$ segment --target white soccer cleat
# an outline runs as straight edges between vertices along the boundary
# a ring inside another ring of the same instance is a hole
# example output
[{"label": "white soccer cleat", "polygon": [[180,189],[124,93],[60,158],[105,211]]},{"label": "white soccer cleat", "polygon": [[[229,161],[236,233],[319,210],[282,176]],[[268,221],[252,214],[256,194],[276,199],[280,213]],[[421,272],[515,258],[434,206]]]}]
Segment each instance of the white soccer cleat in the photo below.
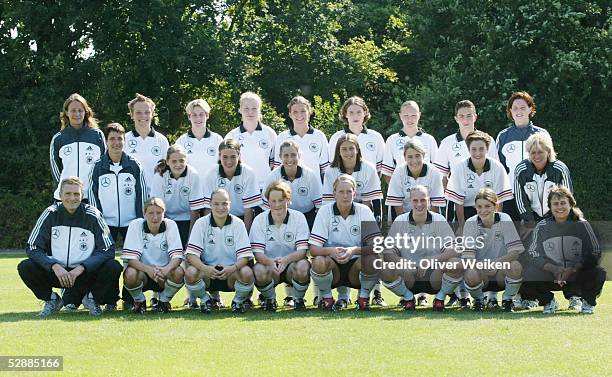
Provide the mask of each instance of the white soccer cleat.
[{"label": "white soccer cleat", "polygon": [[582,308],[583,303],[581,298],[576,296],[572,296],[569,300],[569,303],[568,310],[574,310],[580,312]]},{"label": "white soccer cleat", "polygon": [[594,307],[584,300],[582,302],[581,309],[580,313],[587,314],[593,314],[594,312]]},{"label": "white soccer cleat", "polygon": [[555,312],[559,307],[559,303],[553,298],[548,304],[544,306],[543,313],[544,314],[554,314]]}]

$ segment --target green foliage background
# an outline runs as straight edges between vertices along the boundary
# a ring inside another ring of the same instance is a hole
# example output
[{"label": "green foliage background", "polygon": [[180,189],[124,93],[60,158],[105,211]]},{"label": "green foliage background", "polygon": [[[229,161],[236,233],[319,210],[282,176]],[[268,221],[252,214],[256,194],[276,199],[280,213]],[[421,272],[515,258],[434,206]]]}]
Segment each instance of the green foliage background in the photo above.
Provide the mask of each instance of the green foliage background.
[{"label": "green foliage background", "polygon": [[477,126],[494,136],[509,123],[504,111],[506,101],[512,91],[525,90],[535,95],[538,110],[534,122],[550,131],[560,158],[571,168],[578,201],[589,219],[609,220],[612,207],[606,193],[612,181],[608,172],[610,164],[611,74],[612,54],[610,1],[517,1],[323,0],[252,0],[204,1],[158,0],[150,2],[77,0],[69,2],[12,1],[0,3],[0,118],[0,159],[5,167],[0,175],[0,247],[22,247],[38,214],[51,200],[53,185],[48,162],[48,145],[53,134],[59,130],[58,114],[64,99],[72,92],[79,92],[91,103],[102,124],[116,120],[131,128],[126,103],[137,91],[153,98],[157,103],[160,128],[172,141],[189,127],[182,108],[190,100],[202,95],[213,105],[209,127],[223,135],[238,123],[237,98],[245,90],[256,90],[265,99],[264,121],[278,131],[286,127],[286,103],[298,92],[311,99],[316,108],[312,124],[330,135],[339,128],[336,111],[348,95],[364,96],[373,115],[369,125],[387,136],[400,128],[396,113],[401,102],[413,98],[421,104],[423,127],[439,141],[457,128],[452,117],[455,101],[468,98],[475,102],[480,117]]}]

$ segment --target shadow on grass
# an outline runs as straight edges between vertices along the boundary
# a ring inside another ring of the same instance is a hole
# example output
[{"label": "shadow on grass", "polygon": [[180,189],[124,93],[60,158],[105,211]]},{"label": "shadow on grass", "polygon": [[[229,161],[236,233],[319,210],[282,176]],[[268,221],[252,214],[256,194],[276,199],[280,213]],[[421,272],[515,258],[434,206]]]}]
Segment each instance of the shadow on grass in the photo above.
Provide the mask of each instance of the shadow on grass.
[{"label": "shadow on grass", "polygon": [[213,321],[221,321],[231,318],[240,319],[244,321],[275,321],[298,320],[302,318],[313,318],[323,320],[337,320],[341,319],[362,320],[373,318],[380,320],[399,320],[408,321],[413,319],[471,321],[492,319],[499,320],[522,320],[526,318],[537,320],[547,320],[560,317],[576,317],[583,316],[576,312],[562,309],[553,315],[544,315],[541,309],[508,313],[501,311],[486,311],[477,313],[470,310],[461,310],[457,308],[447,309],[444,313],[432,312],[431,308],[420,308],[413,312],[407,312],[397,308],[375,308],[367,312],[358,312],[353,309],[331,312],[324,311],[311,307],[304,311],[296,311],[288,309],[282,309],[274,313],[265,312],[259,308],[253,309],[241,314],[234,314],[227,308],[208,314],[203,314],[196,310],[176,309],[169,313],[163,314],[147,312],[143,315],[134,314],[129,312],[119,311],[112,313],[105,313],[100,317],[90,316],[87,311],[81,310],[74,312],[61,312],[44,319],[39,319],[37,311],[0,313],[0,323],[28,321],[62,321],[73,322],[106,320],[141,321],[167,319],[192,321],[196,320]]}]

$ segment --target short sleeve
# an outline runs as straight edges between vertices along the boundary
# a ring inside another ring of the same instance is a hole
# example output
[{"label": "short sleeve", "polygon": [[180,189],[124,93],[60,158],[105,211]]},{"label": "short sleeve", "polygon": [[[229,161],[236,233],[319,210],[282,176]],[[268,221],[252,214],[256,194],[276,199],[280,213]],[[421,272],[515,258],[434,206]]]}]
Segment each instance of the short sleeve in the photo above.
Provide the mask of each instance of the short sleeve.
[{"label": "short sleeve", "polygon": [[264,253],[265,251],[266,223],[267,211],[260,214],[254,219],[251,227],[249,236],[250,240],[251,248],[253,253]]},{"label": "short sleeve", "polygon": [[170,259],[178,258],[179,259],[184,259],[184,255],[179,231],[177,224],[171,220],[167,219],[165,220],[166,226],[166,240],[168,247],[168,255]]},{"label": "short sleeve", "polygon": [[129,224],[124,243],[121,258],[123,260],[140,260],[143,251],[143,247],[141,237],[141,233],[142,221],[135,220]]},{"label": "short sleeve", "polygon": [[329,237],[329,217],[331,213],[330,208],[326,207],[317,213],[309,239],[309,244],[323,247],[327,241]]}]

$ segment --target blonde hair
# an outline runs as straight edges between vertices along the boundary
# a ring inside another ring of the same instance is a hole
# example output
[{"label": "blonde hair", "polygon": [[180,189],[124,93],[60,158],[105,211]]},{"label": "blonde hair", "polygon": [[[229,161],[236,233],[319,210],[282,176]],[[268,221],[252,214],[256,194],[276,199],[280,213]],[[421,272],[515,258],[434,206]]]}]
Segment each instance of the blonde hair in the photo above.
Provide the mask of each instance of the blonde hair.
[{"label": "blonde hair", "polygon": [[155,104],[152,99],[139,93],[136,93],[136,97],[129,101],[127,105],[129,110],[129,114],[127,115],[132,115],[133,113],[134,107],[136,103],[140,102],[144,102],[148,104],[151,109],[152,115],[155,115]]},{"label": "blonde hair", "polygon": [[531,162],[531,157],[530,152],[534,149],[538,147],[544,150],[548,153],[548,158],[549,162],[554,162],[556,159],[556,153],[554,149],[553,142],[551,138],[547,133],[543,132],[539,132],[531,135],[526,141],[526,149],[528,153],[528,158]]},{"label": "blonde hair", "polygon": [[291,187],[285,182],[280,180],[276,180],[276,181],[271,182],[267,187],[264,193],[265,198],[269,200],[269,196],[272,191],[278,191],[282,193],[283,198],[287,200],[291,200],[292,196],[292,194]]},{"label": "blonde hair", "polygon": [[411,107],[415,108],[420,114],[420,108],[417,102],[413,100],[408,100],[404,102],[400,105],[399,113],[400,112],[406,107]]},{"label": "blonde hair", "polygon": [[239,102],[240,107],[242,107],[243,103],[248,100],[252,100],[256,102],[257,103],[258,111],[258,120],[261,121],[262,119],[261,109],[262,107],[262,100],[260,96],[253,92],[249,91],[242,93],[240,97]]},{"label": "blonde hair", "polygon": [[341,174],[334,180],[333,185],[333,190],[335,191],[337,187],[340,183],[346,182],[350,184],[355,192],[357,185],[355,178],[353,176],[346,174]]},{"label": "blonde hair", "polygon": [[77,176],[71,176],[62,180],[60,184],[60,194],[64,191],[64,186],[69,185],[75,185],[79,186],[81,194],[83,194],[84,189],[84,185],[82,180]]},{"label": "blonde hair", "polygon": [[166,208],[166,206],[164,202],[161,198],[157,197],[152,197],[148,199],[147,199],[144,204],[144,213],[146,213],[148,208],[152,206],[156,206],[160,208],[165,212]]},{"label": "blonde hair", "polygon": [[86,123],[88,127],[93,128],[98,128],[98,120],[96,119],[92,109],[89,105],[85,98],[77,93],[72,93],[64,102],[62,108],[63,109],[60,113],[59,116],[61,124],[61,130],[62,130],[71,125],[69,119],[67,112],[70,104],[75,101],[79,102],[83,106],[85,113],[84,121],[84,125]]},{"label": "blonde hair", "polygon": [[210,114],[211,108],[207,101],[204,99],[199,98],[194,100],[193,100],[188,103],[185,108],[187,114],[190,116],[194,108],[198,106],[202,108],[206,113],[208,115]]}]

